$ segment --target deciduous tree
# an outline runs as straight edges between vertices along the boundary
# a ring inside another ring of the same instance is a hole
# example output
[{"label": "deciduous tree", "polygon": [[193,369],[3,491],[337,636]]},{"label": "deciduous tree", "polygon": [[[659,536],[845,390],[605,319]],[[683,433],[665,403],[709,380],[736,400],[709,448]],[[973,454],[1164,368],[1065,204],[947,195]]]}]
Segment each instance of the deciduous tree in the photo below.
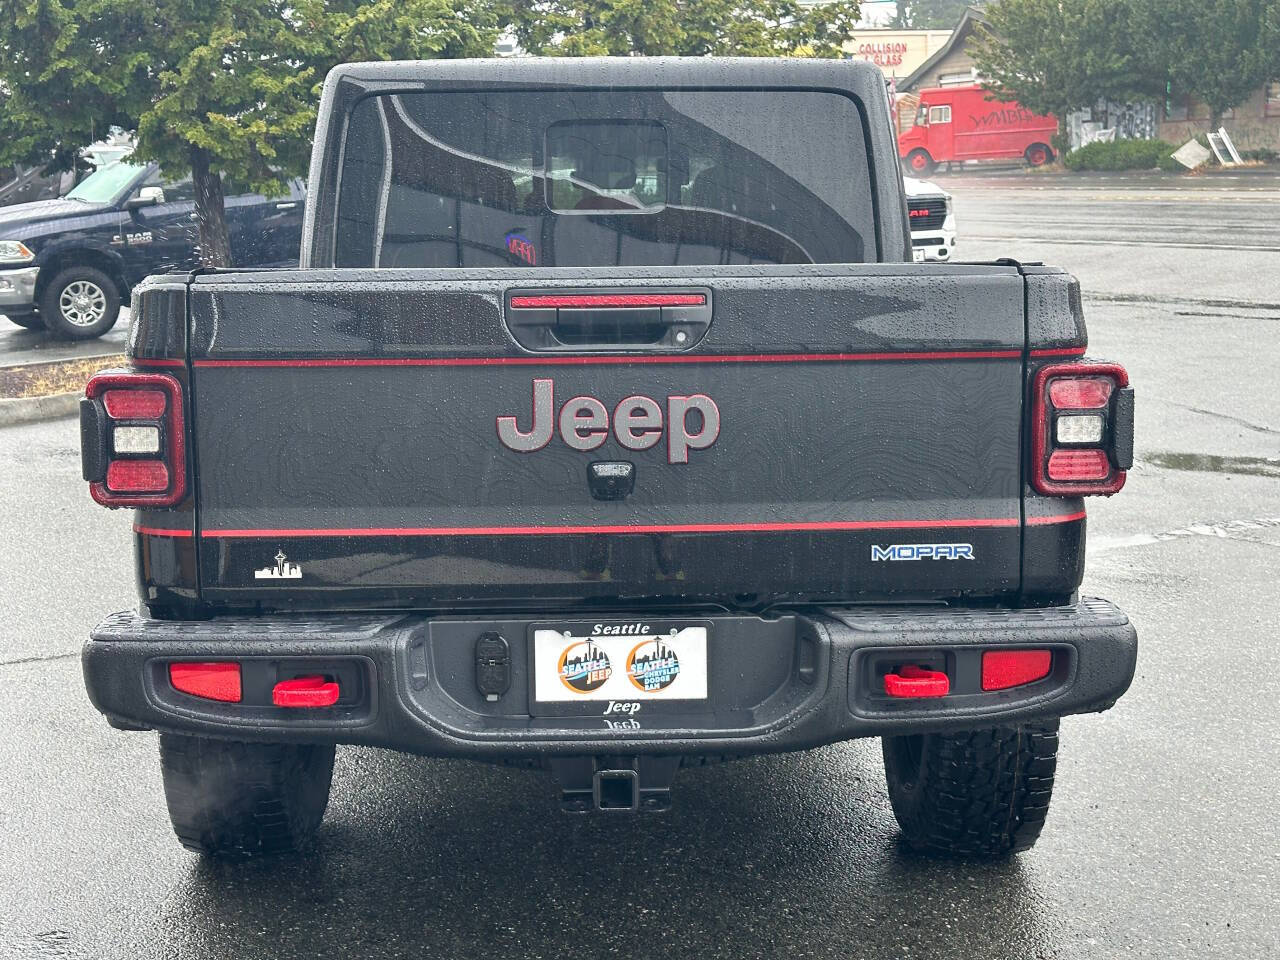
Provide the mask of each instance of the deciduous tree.
[{"label": "deciduous tree", "polygon": [[966,8],[973,5],[969,0],[899,0],[891,24],[896,27],[906,29],[952,29],[959,23]]},{"label": "deciduous tree", "polygon": [[1103,98],[1119,100],[1151,92],[1151,78],[1138,51],[1139,38],[1133,0],[998,0],[983,9],[987,24],[979,27],[973,54],[988,91],[1003,99],[1014,100],[1035,113],[1056,115],[1059,120],[1058,147],[1064,146],[1066,117],[1073,110],[1090,107]]},{"label": "deciduous tree", "polygon": [[1147,31],[1149,68],[1157,81],[1167,81],[1169,89],[1179,96],[1191,94],[1209,107],[1211,129],[1217,129],[1226,111],[1240,105],[1267,82],[1280,76],[1280,3],[1275,0],[1199,0],[1192,4],[1173,4],[1165,0],[1134,0]]}]

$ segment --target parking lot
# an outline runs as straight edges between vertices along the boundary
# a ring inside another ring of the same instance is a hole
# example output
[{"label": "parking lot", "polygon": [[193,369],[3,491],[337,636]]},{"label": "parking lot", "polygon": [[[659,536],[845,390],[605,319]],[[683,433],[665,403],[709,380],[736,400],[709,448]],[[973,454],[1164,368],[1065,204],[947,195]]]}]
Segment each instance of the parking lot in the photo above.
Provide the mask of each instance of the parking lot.
[{"label": "parking lot", "polygon": [[[1274,814],[1280,779],[1280,675],[1274,670],[1280,560],[1280,276],[1280,177],[1061,177],[1022,175],[939,177],[956,198],[960,259],[1020,258],[1065,265],[1082,278],[1093,354],[1124,362],[1138,391],[1137,465],[1116,499],[1091,502],[1086,592],[1115,600],[1137,623],[1142,648],[1133,690],[1108,714],[1065,719],[1055,805],[1034,851],[997,866],[922,861],[899,848],[874,740],[681,772],[669,815],[573,818],[557,812],[551,780],[539,773],[340,747],[329,811],[314,850],[301,858],[211,865],[178,847],[166,817],[153,734],[113,732],[85,699],[77,654],[91,625],[134,601],[128,514],[95,507],[80,480],[76,423],[63,420],[0,429],[0,544],[0,614],[8,628],[0,650],[0,956],[94,958],[204,957],[1009,957],[1269,957],[1277,952],[1280,866]],[[0,320],[5,348],[21,334]]]}]

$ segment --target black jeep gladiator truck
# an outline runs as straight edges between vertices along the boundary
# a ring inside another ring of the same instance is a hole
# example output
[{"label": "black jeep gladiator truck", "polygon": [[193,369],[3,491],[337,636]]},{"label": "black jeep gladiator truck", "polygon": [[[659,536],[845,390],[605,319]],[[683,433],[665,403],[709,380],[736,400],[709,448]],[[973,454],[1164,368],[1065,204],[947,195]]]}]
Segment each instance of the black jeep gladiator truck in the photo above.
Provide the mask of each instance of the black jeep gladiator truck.
[{"label": "black jeep gladiator truck", "polygon": [[946,854],[995,857],[1032,846],[1047,816],[1061,716],[1108,709],[1129,686],[1136,663],[1136,630],[1112,603],[1079,595],[1085,552],[1085,497],[1118,492],[1132,463],[1133,397],[1122,367],[1088,359],[1078,283],[1058,269],[1014,263],[913,265],[906,206],[882,81],[874,66],[840,61],[615,58],[348,64],[327,77],[318,119],[299,270],[214,271],[149,279],[135,291],[130,367],[94,376],[81,406],[83,472],[98,503],[133,509],[140,606],[101,622],[82,653],[89,697],[117,728],[158,730],[167,804],[180,841],[199,852],[234,855],[297,848],[323,818],[337,742],[548,769],[566,810],[663,810],[680,765],[881,736],[891,806],[911,847]]}]

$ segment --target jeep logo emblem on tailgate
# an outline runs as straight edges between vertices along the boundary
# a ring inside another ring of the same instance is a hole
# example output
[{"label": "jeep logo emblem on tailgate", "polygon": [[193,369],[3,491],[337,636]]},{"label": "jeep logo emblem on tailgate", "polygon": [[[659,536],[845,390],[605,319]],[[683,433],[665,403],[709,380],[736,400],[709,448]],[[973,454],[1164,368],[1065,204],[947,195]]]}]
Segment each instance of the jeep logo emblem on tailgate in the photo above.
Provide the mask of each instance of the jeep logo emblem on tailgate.
[{"label": "jeep logo emblem on tailgate", "polygon": [[[519,429],[516,416],[498,416],[496,423],[499,439],[507,447],[518,452],[534,452],[547,446],[557,428],[563,442],[570,448],[584,452],[596,449],[606,443],[610,430],[610,411],[604,402],[592,396],[578,395],[566,401],[556,417],[553,379],[534,379],[532,385],[532,421],[527,432]],[[671,395],[666,398],[665,425],[669,463],[687,463],[689,451],[705,449],[716,441],[720,427],[719,410],[714,401],[703,393],[686,396]],[[612,412],[612,429],[617,442],[624,448],[637,451],[649,449],[661,440],[664,430],[664,411],[658,401],[643,395],[631,395],[618,402]]]}]

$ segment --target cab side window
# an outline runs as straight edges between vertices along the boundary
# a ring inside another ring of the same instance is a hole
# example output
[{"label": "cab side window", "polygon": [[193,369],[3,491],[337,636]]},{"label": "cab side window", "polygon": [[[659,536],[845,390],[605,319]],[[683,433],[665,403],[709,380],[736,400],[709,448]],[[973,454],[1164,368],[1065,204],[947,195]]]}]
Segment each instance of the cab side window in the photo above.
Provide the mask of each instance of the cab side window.
[{"label": "cab side window", "polygon": [[164,204],[194,202],[194,187],[192,178],[188,176],[177,179],[166,179],[157,171],[153,171],[140,186],[159,186],[164,190]]},{"label": "cab side window", "polygon": [[194,202],[194,186],[191,177],[187,177],[177,180],[165,180],[161,182],[165,197],[165,203]]},{"label": "cab side window", "polygon": [[951,122],[951,105],[931,106],[929,113],[929,125],[947,123]]}]

